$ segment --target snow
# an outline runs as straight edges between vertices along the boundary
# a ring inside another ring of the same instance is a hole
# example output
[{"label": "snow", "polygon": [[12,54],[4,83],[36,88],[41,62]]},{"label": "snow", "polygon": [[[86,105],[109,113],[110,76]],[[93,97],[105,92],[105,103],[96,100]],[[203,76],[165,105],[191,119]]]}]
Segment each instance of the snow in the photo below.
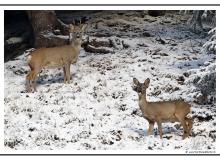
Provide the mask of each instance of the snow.
[{"label": "snow", "polygon": [[[211,54],[199,53],[203,46],[197,44],[205,42],[204,38],[190,32],[186,32],[188,26],[180,23],[176,26],[169,23],[165,23],[161,24],[163,17],[155,19],[154,23],[146,21],[138,17],[129,20],[122,17],[117,19],[118,15],[113,13],[111,21],[121,24],[130,24],[136,27],[146,27],[154,37],[147,37],[121,38],[113,36],[110,39],[117,39],[124,42],[130,46],[126,49],[119,47],[114,49],[114,53],[100,54],[90,53],[86,52],[82,49],[77,63],[71,66],[72,79],[70,84],[63,84],[63,73],[62,69],[46,69],[41,72],[38,79],[37,93],[26,93],[25,82],[25,77],[29,70],[26,60],[29,50],[15,59],[5,63],[4,82],[5,86],[4,90],[5,116],[5,144],[6,148],[19,149],[38,149],[42,150],[59,149],[84,150],[169,150],[177,149],[184,150],[215,150],[215,116],[215,104],[201,105],[194,103],[195,96],[200,93],[191,82],[194,74],[205,74],[200,66],[212,61],[211,65],[215,65],[215,55]],[[191,117],[195,117],[193,127],[193,136],[182,140],[183,129],[178,127],[180,123],[163,123],[163,137],[162,141],[157,133],[157,124],[154,128],[154,135],[147,136],[148,122],[142,117],[138,104],[138,96],[132,89],[132,80],[135,76],[141,83],[147,78],[151,79],[150,86],[147,91],[147,99],[150,101],[170,100],[182,98],[188,101],[192,104],[192,110]],[[178,83],[177,78],[183,75],[184,71],[193,75],[185,78],[183,85]],[[156,36],[155,32],[168,43],[165,45],[159,43],[155,40]],[[167,38],[172,40],[176,45],[169,44]],[[171,21],[177,17],[169,17],[167,18]],[[152,19],[147,14],[144,19]],[[212,116],[209,120],[205,120],[208,116]],[[97,18],[102,18],[100,14]],[[132,30],[128,34],[132,35]],[[187,36],[191,38],[182,38]]]}]

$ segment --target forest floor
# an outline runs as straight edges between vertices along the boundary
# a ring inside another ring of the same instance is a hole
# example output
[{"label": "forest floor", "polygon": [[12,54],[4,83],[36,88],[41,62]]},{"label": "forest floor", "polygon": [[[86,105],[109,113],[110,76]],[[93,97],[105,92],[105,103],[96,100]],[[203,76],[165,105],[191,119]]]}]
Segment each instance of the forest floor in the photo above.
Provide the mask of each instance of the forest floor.
[{"label": "forest floor", "polygon": [[[99,12],[91,14],[91,23],[86,34],[89,35],[89,40],[101,53],[91,53],[82,49],[77,63],[71,66],[72,79],[70,84],[63,84],[63,69],[56,69],[44,70],[39,74],[37,92],[33,93],[27,93],[25,87],[26,74],[30,70],[26,61],[29,51],[18,57],[4,64],[4,96],[5,112],[4,131],[5,147],[9,149],[38,149],[42,150],[49,149],[94,150],[171,150],[175,149],[186,150],[215,150],[216,128],[216,106],[215,102],[204,105],[198,102],[201,95],[192,82],[197,75],[201,76],[209,71],[207,67],[215,70],[215,61],[216,55],[201,53],[202,45],[207,41],[207,37],[202,34],[193,33],[186,24],[187,17],[183,15],[168,14],[160,17],[154,17],[135,11],[120,11],[109,14],[104,14]],[[163,139],[161,140],[157,132],[157,124],[154,128],[154,135],[147,136],[148,123],[142,116],[138,104],[138,94],[132,90],[134,76],[142,83],[148,77],[151,81],[147,93],[147,101],[154,101],[183,99],[192,105],[192,111],[189,116],[194,118],[192,136],[182,141],[183,128],[177,123],[163,123]]]}]

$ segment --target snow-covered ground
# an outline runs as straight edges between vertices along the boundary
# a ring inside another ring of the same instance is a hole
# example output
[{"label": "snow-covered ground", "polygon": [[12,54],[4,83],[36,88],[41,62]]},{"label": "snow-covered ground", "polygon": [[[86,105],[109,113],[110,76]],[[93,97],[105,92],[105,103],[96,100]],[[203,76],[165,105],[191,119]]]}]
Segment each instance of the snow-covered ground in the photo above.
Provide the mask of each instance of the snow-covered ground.
[{"label": "snow-covered ground", "polygon": [[[140,17],[136,16],[136,12],[124,14],[119,14],[115,13],[110,15],[111,20],[99,13],[94,14],[93,20],[102,21],[97,24],[107,30],[116,27],[117,32],[111,36],[102,38],[93,36],[94,30],[90,29],[90,38],[95,38],[98,42],[106,38],[115,42],[117,46],[112,49],[114,53],[101,54],[85,52],[83,48],[76,64],[71,66],[72,79],[71,84],[63,84],[63,69],[58,69],[44,70],[40,73],[38,81],[37,92],[33,93],[26,93],[25,88],[25,79],[29,69],[26,62],[26,58],[28,51],[15,59],[5,63],[5,72],[4,70],[5,82],[4,100],[5,108],[5,147],[15,149],[61,149],[82,150],[86,149],[93,150],[125,150],[129,149],[142,150],[180,149],[187,150],[215,150],[216,122],[215,103],[206,105],[200,105],[195,102],[199,92],[191,81],[195,73],[202,74],[207,70],[202,69],[203,65],[215,69],[215,55],[200,53],[201,47],[207,39],[197,34],[190,32],[186,24],[182,22],[181,16],[173,16],[169,14],[163,17],[151,17],[147,15]],[[191,137],[182,140],[182,127],[177,123],[163,123],[163,140],[158,137],[156,124],[154,130],[154,135],[150,136],[146,135],[148,123],[141,115],[138,103],[138,94],[132,90],[132,80],[135,76],[141,83],[147,78],[151,79],[150,87],[147,91],[147,100],[152,101],[171,100],[180,98],[184,99],[192,104],[192,112],[189,116],[194,117],[193,132]],[[119,37],[120,31],[117,27],[129,25],[130,29],[122,31],[124,36]],[[142,35],[143,29],[151,35],[146,36]],[[165,44],[159,43],[160,39],[164,40]],[[127,47],[122,47],[122,40]],[[109,24],[115,23],[115,26]]]}]

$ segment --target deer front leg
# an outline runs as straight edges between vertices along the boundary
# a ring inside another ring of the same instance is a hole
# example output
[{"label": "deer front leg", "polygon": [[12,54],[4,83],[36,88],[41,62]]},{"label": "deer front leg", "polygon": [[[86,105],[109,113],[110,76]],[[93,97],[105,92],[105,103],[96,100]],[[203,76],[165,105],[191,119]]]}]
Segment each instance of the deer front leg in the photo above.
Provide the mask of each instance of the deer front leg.
[{"label": "deer front leg", "polygon": [[32,82],[28,80],[27,81],[26,87],[27,91],[27,92],[31,92],[32,90]]},{"label": "deer front leg", "polygon": [[40,71],[35,71],[34,73],[33,80],[32,84],[34,91],[37,91],[36,86],[37,76],[39,72]]},{"label": "deer front leg", "polygon": [[33,70],[31,71],[30,71],[26,78],[27,80],[27,91],[30,92],[32,91],[33,88],[35,92],[36,90],[36,81],[37,75],[39,71],[37,70]]},{"label": "deer front leg", "polygon": [[162,139],[162,125],[161,121],[157,121],[159,134],[160,135],[160,139]]},{"label": "deer front leg", "polygon": [[66,83],[70,83],[70,64],[65,64],[63,68],[64,74],[64,82]]},{"label": "deer front leg", "polygon": [[26,82],[26,88],[27,92],[31,92],[32,88],[31,85],[32,87],[31,82],[31,81],[27,79]]},{"label": "deer front leg", "polygon": [[149,127],[147,133],[148,136],[153,134],[153,130],[154,124],[156,122],[152,121],[149,121]]},{"label": "deer front leg", "polygon": [[66,75],[67,83],[70,83],[70,64],[69,63],[65,65]]},{"label": "deer front leg", "polygon": [[26,82],[27,92],[31,92],[32,90],[32,85],[33,73],[34,75],[33,71],[30,71],[26,77]]}]

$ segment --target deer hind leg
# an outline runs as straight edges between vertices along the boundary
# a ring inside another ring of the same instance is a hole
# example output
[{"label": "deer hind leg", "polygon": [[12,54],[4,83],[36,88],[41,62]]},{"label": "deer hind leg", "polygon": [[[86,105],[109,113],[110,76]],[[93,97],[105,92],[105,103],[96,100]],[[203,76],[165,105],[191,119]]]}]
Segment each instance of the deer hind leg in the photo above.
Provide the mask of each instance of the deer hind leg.
[{"label": "deer hind leg", "polygon": [[191,133],[193,122],[191,118],[189,118],[185,117],[186,124],[187,126],[187,130],[188,136],[192,134]]},{"label": "deer hind leg", "polygon": [[181,116],[177,115],[176,116],[183,127],[183,133],[184,131],[182,139],[185,139],[186,138],[188,133],[188,129],[186,124],[185,117],[182,118]]},{"label": "deer hind leg", "polygon": [[186,117],[189,112],[185,111],[187,112],[183,113],[179,111],[180,112],[175,113],[175,115],[176,117],[183,127],[183,133],[184,131],[183,136],[182,138],[184,139],[189,136],[191,128],[192,128],[192,120]]},{"label": "deer hind leg", "polygon": [[153,134],[153,130],[154,124],[156,122],[152,121],[149,121],[149,127],[147,133],[148,136]]}]

